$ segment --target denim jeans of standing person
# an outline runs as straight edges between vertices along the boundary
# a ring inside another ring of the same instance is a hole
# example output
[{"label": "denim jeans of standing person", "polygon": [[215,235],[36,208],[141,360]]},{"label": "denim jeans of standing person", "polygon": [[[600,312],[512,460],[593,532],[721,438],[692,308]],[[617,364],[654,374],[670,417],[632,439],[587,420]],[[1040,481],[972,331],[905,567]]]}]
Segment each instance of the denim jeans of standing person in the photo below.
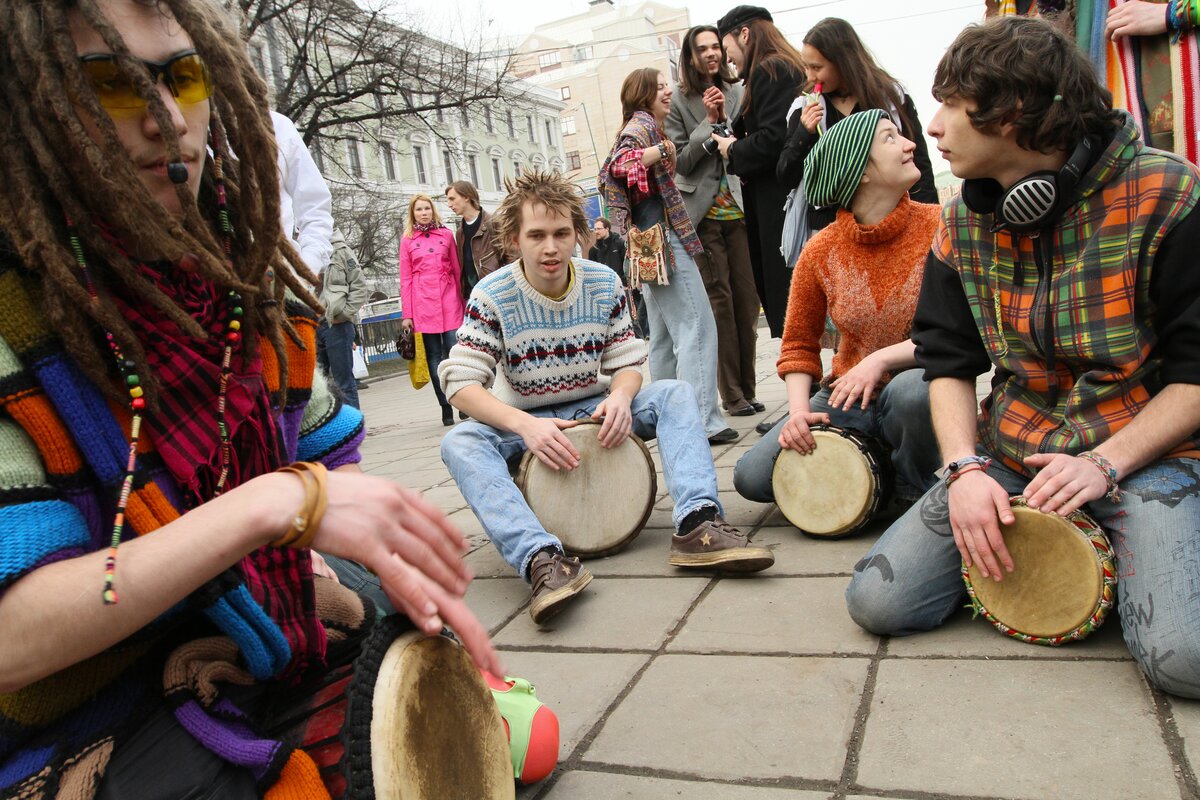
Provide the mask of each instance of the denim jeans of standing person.
[{"label": "denim jeans of standing person", "polygon": [[318,344],[317,353],[318,363],[339,389],[345,402],[355,408],[359,408],[359,399],[356,379],[353,374],[353,345],[355,337],[355,328],[353,323],[348,321],[331,324],[323,321],[318,328],[317,334]]},{"label": "denim jeans of standing person", "polygon": [[[1116,504],[1104,498],[1086,504],[1083,509],[1109,536],[1118,570],[1117,612],[1127,646],[1151,682],[1166,692],[1190,698],[1200,697],[1200,575],[1200,459],[1174,458],[1156,462],[1120,480],[1122,501]],[[879,634],[904,635],[937,628],[968,602],[960,571],[962,563],[950,526],[947,488],[940,482],[885,532],[857,566],[845,594],[850,615],[861,627]],[[1022,494],[1030,479],[994,461],[986,472],[1012,496]]]},{"label": "denim jeans of standing person", "polygon": [[649,368],[652,381],[671,379],[681,380],[693,387],[703,417],[706,436],[711,436],[729,427],[721,410],[717,384],[717,329],[702,277],[696,263],[672,232],[669,237],[674,259],[674,269],[669,276],[670,284],[647,283],[641,284],[650,325]]},{"label": "denim jeans of standing person", "polygon": [[[938,480],[935,474],[941,467],[940,455],[931,421],[927,383],[922,369],[910,369],[896,375],[872,401],[866,410],[857,405],[848,410],[836,409],[829,406],[830,389],[824,388],[810,399],[811,411],[829,413],[832,426],[854,428],[886,445],[890,450],[895,476],[895,495],[902,500],[915,501]],[[755,502],[775,502],[771,480],[774,464],[781,450],[779,434],[789,418],[786,414],[754,447],[741,458],[735,468],[734,487],[744,497]]]},{"label": "denim jeans of standing person", "polygon": [[[459,489],[503,558],[528,582],[528,567],[535,553],[549,546],[562,551],[559,539],[541,525],[512,478],[508,464],[526,452],[524,441],[518,434],[496,429],[475,420],[459,424],[442,439],[441,455]],[[673,521],[677,527],[688,514],[707,505],[720,509],[715,469],[692,389],[681,381],[667,380],[646,384],[632,401],[633,433],[644,439],[657,438],[667,488],[674,501]],[[605,398],[605,394],[529,411],[533,416],[571,420],[588,417]],[[604,508],[579,508],[579,514],[603,514]],[[620,497],[612,497],[608,502],[619,503]]]},{"label": "denim jeans of standing person", "polygon": [[448,355],[451,349],[457,341],[457,329],[441,333],[422,333],[426,359],[430,375],[430,381],[439,404],[444,409],[450,406],[444,394],[438,376],[438,368],[440,364]]}]

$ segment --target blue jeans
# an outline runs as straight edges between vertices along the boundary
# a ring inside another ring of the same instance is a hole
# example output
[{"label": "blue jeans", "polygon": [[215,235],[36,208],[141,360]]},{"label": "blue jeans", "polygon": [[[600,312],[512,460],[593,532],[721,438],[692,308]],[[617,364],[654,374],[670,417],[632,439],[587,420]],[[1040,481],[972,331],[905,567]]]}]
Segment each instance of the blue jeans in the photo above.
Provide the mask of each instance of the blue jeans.
[{"label": "blue jeans", "polygon": [[[1106,531],[1112,545],[1118,572],[1118,612],[1126,644],[1151,682],[1168,693],[1195,698],[1200,697],[1200,535],[1200,459],[1172,458],[1153,463],[1120,481],[1124,500],[1118,504],[1102,499],[1087,504],[1083,510]],[[849,613],[860,626],[878,634],[905,635],[938,627],[967,602],[960,571],[962,563],[951,532],[946,487],[940,482],[889,528],[857,566],[845,594]],[[987,472],[1011,495],[1021,494],[1030,480],[995,461]]]},{"label": "blue jeans", "polygon": [[669,284],[646,283],[642,285],[650,327],[649,365],[651,380],[679,379],[693,387],[703,417],[705,434],[711,436],[728,427],[721,408],[717,384],[717,329],[702,277],[696,264],[672,232],[669,237],[675,264]]},{"label": "blue jeans", "polygon": [[321,553],[325,560],[337,576],[340,584],[358,594],[366,596],[375,604],[377,615],[382,616],[398,613],[383,590],[379,578],[365,567],[357,562],[337,557],[327,553]]},{"label": "blue jeans", "polygon": [[[527,581],[529,563],[538,551],[549,546],[561,551],[561,542],[541,525],[510,475],[508,464],[527,450],[521,436],[474,421],[457,424],[441,441],[441,456],[460,490],[500,554]],[[656,438],[662,459],[665,482],[674,502],[673,520],[677,527],[690,512],[709,505],[720,511],[716,474],[692,389],[681,381],[667,380],[645,385],[632,402],[633,433],[644,439]],[[577,419],[590,415],[603,399],[603,395],[530,410],[532,416]]]},{"label": "blue jeans", "polygon": [[444,394],[438,375],[438,368],[440,364],[449,354],[450,350],[457,341],[457,329],[441,333],[422,333],[426,359],[430,375],[430,382],[434,389],[439,405],[444,409],[449,408],[449,403]]},{"label": "blue jeans", "polygon": [[359,405],[357,382],[353,375],[353,343],[356,335],[353,322],[346,321],[332,324],[322,322],[317,331],[317,361],[340,391],[345,402],[357,409]]},{"label": "blue jeans", "polygon": [[[846,411],[829,407],[830,390],[825,387],[810,399],[811,411],[828,413],[834,426],[859,430],[887,446],[896,475],[895,494],[902,499],[915,500],[937,482],[936,473],[941,467],[939,452],[931,421],[927,384],[922,369],[909,369],[895,376],[864,411],[858,405]],[[781,450],[778,437],[789,417],[785,416],[748,452],[739,460],[734,473],[734,487],[744,497],[755,502],[775,502],[771,480],[774,464]]]}]

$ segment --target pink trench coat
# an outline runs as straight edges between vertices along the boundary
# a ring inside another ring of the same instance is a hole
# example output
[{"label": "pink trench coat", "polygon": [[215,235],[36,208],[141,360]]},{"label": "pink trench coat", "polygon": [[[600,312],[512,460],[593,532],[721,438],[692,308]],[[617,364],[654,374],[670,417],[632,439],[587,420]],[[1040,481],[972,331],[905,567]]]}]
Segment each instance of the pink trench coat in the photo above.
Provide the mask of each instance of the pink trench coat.
[{"label": "pink trench coat", "polygon": [[400,270],[400,286],[403,318],[414,320],[414,331],[421,333],[440,333],[455,330],[462,324],[465,306],[461,293],[461,270],[454,233],[443,226],[427,234],[415,233],[402,239],[399,252]]}]

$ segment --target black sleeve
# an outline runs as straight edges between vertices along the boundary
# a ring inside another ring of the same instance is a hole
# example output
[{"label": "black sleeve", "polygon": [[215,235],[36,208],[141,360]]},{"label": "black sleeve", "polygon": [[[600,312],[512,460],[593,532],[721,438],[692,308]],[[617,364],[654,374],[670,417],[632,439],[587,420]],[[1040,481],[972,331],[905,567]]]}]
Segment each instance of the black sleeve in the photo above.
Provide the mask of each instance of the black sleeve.
[{"label": "black sleeve", "polygon": [[1196,254],[1200,252],[1200,207],[1193,210],[1165,236],[1154,259],[1149,290],[1154,309],[1153,324],[1158,335],[1155,356],[1161,358],[1160,380],[1164,384],[1177,383],[1200,384],[1200,270],[1196,263]]},{"label": "black sleeve", "polygon": [[598,249],[598,245],[592,245],[589,249],[587,256],[587,259],[593,261],[602,263],[602,260],[599,255]]},{"label": "black sleeve", "polygon": [[817,135],[809,131],[801,122],[803,109],[796,109],[787,125],[784,143],[777,163],[776,172],[777,178],[786,190],[790,190],[798,186],[802,180],[805,160],[817,140]]},{"label": "black sleeve", "polygon": [[727,168],[730,174],[751,178],[763,174],[774,176],[786,133],[786,115],[803,81],[790,67],[780,62],[774,79],[761,67],[755,69],[750,84],[753,118],[756,128],[731,146]]},{"label": "black sleeve", "polygon": [[912,200],[924,203],[939,203],[927,142],[914,103],[909,95],[905,93],[903,109],[907,125],[911,124],[913,130],[906,130],[904,135],[915,143],[914,162],[921,172],[921,177],[909,191]]},{"label": "black sleeve", "polygon": [[926,381],[942,377],[972,379],[991,369],[991,363],[972,314],[958,272],[941,260],[931,251],[926,263],[923,281],[913,322],[913,339],[916,344],[917,364],[924,369]]}]

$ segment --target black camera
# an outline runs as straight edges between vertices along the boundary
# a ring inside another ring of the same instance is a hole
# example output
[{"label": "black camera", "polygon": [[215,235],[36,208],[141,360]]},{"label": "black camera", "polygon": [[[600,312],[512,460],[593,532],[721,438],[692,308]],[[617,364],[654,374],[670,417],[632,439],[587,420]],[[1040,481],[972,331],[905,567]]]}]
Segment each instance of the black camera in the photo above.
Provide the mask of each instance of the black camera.
[{"label": "black camera", "polygon": [[[729,137],[733,135],[728,126],[724,123],[714,123],[712,126],[712,133],[722,137]],[[718,143],[711,138],[702,143],[702,147],[708,154],[713,155],[717,154],[718,150]]]}]

